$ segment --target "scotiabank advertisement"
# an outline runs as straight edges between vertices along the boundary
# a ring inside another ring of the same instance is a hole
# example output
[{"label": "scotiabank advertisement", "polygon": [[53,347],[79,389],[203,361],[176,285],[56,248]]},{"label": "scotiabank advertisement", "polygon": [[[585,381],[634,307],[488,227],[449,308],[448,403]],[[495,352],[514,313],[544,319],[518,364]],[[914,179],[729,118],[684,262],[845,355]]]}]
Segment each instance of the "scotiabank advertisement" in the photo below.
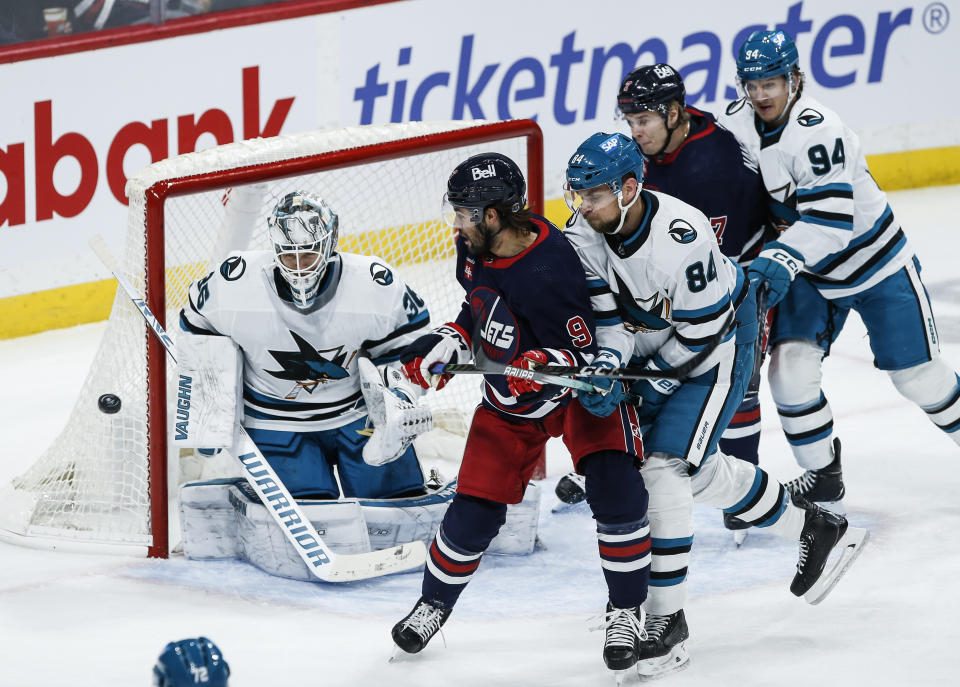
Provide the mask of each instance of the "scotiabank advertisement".
[{"label": "scotiabank advertisement", "polygon": [[755,29],[782,28],[796,38],[809,91],[838,113],[859,133],[868,155],[960,145],[960,100],[955,73],[959,58],[960,1],[833,2],[822,0],[767,4],[693,0],[677,5],[658,3],[491,0],[481,3],[416,0],[244,26],[0,65],[0,199],[0,299],[102,279],[108,276],[86,245],[97,232],[119,247],[126,224],[125,179],[152,161],[237,140],[330,127],[417,120],[534,118],[544,131],[547,198],[557,198],[563,164],[580,141],[596,131],[624,130],[614,116],[615,93],[624,75],[636,65],[665,61],[679,69],[687,84],[688,103],[716,112],[735,97],[735,52],[745,37]]}]

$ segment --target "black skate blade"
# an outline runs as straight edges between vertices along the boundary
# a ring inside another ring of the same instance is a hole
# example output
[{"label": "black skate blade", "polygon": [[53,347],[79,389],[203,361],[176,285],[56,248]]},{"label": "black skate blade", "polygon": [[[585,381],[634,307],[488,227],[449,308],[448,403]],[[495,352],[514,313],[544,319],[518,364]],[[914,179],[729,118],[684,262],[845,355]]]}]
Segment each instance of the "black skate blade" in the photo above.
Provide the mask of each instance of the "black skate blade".
[{"label": "black skate blade", "polygon": [[860,528],[848,527],[847,531],[834,548],[834,551],[840,551],[839,555],[829,570],[825,570],[811,588],[804,594],[804,598],[810,605],[816,605],[826,598],[852,564],[862,552],[863,548],[869,540],[869,533],[866,529]]},{"label": "black skate blade", "polygon": [[639,661],[636,666],[638,675],[641,682],[646,682],[660,678],[669,674],[685,670],[690,665],[690,658],[685,647],[685,640],[672,647],[670,652],[663,656]]}]

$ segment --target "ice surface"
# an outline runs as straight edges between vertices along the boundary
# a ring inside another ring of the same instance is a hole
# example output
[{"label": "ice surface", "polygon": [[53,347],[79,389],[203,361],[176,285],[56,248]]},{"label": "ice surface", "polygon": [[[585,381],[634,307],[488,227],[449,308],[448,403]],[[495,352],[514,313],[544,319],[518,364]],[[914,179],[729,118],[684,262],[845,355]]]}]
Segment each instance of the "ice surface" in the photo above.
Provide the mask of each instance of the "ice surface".
[{"label": "ice surface", "polygon": [[[561,443],[551,442],[540,535],[547,548],[525,558],[487,556],[445,628],[422,655],[391,665],[389,627],[409,610],[419,593],[419,572],[348,585],[311,584],[272,578],[245,564],[148,560],[37,551],[0,543],[0,686],[145,686],[156,656],[167,641],[204,634],[218,643],[232,668],[232,687],[275,684],[330,686],[523,685],[613,685],[601,661],[602,634],[588,632],[589,617],[602,611],[605,598],[592,523],[585,506],[552,516],[552,485],[569,467]],[[813,608],[788,593],[797,553],[793,545],[753,530],[743,548],[737,551],[717,512],[698,507],[689,581],[690,669],[661,680],[662,685],[857,685],[884,686],[957,684],[960,598],[955,579],[960,571],[960,449],[931,425],[921,411],[899,396],[884,374],[874,369],[862,323],[853,315],[825,365],[825,387],[843,443],[849,518],[873,532],[869,547],[825,602]],[[0,483],[26,468],[65,421],[104,325],[89,325],[0,343],[0,440]],[[893,193],[890,201],[922,262],[948,361],[960,366],[960,186]],[[764,385],[762,464],[782,481],[798,474]]]}]

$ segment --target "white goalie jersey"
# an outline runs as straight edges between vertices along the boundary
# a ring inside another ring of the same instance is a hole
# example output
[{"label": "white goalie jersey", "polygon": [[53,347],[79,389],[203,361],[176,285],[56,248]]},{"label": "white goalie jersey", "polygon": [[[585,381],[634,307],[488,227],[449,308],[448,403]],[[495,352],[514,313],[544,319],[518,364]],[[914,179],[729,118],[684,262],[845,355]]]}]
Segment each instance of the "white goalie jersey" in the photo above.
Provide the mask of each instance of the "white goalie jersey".
[{"label": "white goalie jersey", "polygon": [[778,223],[785,228],[777,240],[798,251],[805,260],[804,273],[826,298],[839,298],[866,290],[897,271],[912,258],[913,252],[882,191],[870,174],[856,134],[842,123],[837,114],[809,96],[801,94],[783,125],[771,131],[761,131],[752,106],[744,99],[730,103],[719,119],[720,123],[732,131],[758,165]]},{"label": "white goalie jersey", "polygon": [[708,219],[693,207],[669,195],[643,189],[645,216],[639,228],[629,237],[602,235],[593,230],[582,218],[564,232],[576,250],[586,270],[602,356],[615,356],[621,364],[645,362],[648,367],[664,370],[683,364],[722,334],[723,340],[694,373],[701,374],[725,357],[733,355],[733,333],[723,334],[724,328],[732,322],[735,309],[746,295],[749,286],[740,267],[721,253]]},{"label": "white goalie jersey", "polygon": [[429,312],[417,294],[401,280],[394,269],[378,258],[340,252],[328,265],[326,279],[312,307],[300,310],[291,300],[284,281],[275,267],[273,251],[250,251],[231,256],[214,271],[191,285],[188,303],[181,312],[180,325],[185,334],[229,336],[243,353],[243,425],[251,428],[305,432],[340,427],[366,416],[356,360],[363,354],[379,365],[397,360],[400,350],[429,329]]}]

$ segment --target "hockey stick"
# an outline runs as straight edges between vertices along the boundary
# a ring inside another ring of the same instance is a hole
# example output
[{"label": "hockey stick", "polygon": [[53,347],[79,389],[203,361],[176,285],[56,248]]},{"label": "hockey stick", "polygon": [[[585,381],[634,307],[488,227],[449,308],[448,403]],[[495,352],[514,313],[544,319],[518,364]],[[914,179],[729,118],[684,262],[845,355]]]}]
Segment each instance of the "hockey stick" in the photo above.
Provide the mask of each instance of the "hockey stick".
[{"label": "hockey stick", "polygon": [[[313,576],[324,582],[341,582],[361,580],[414,569],[424,565],[426,558],[426,548],[421,540],[369,553],[355,554],[337,554],[328,547],[256,445],[242,426],[238,426],[231,452],[242,466],[245,478]],[[173,361],[176,362],[175,345],[144,301],[125,277],[119,272],[112,254],[101,236],[97,235],[90,240],[90,246],[113,275],[123,290],[140,312]]]},{"label": "hockey stick", "polygon": [[605,391],[594,385],[579,379],[583,377],[603,377],[622,380],[657,379],[683,379],[712,354],[716,347],[735,327],[735,321],[731,316],[718,332],[709,339],[702,349],[686,361],[677,366],[667,370],[658,370],[632,366],[617,368],[600,367],[592,365],[578,366],[565,366],[545,364],[536,364],[532,369],[518,368],[489,360],[478,350],[474,350],[475,364],[434,364],[429,370],[435,374],[501,374],[513,376],[590,391]]}]

